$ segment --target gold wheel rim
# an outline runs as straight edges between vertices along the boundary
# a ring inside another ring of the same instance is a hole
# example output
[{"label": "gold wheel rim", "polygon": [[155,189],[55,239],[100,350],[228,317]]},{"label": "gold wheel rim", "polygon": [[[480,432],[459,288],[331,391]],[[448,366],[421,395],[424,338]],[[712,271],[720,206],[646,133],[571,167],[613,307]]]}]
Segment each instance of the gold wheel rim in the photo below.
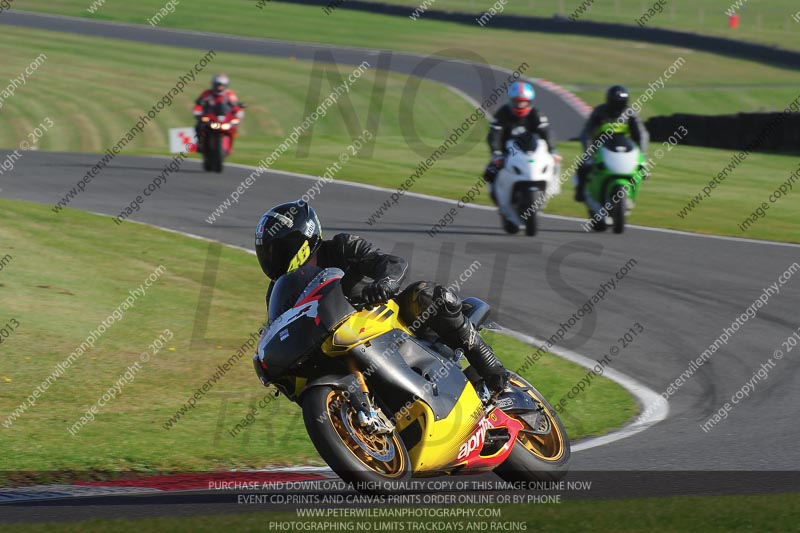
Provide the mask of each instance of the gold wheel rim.
[{"label": "gold wheel rim", "polygon": [[[346,414],[349,418],[348,422],[352,432],[348,428],[341,417],[343,410],[341,406],[346,405],[347,401],[341,391],[335,390],[329,393],[326,400],[326,407],[329,419],[337,435],[349,452],[361,463],[370,470],[388,478],[395,478],[403,476],[406,470],[405,456],[401,453],[402,445],[394,432],[390,435],[374,435],[364,432],[355,419],[355,412],[351,409],[346,409]],[[392,458],[387,461],[380,460],[369,453],[363,446],[380,455],[386,455],[393,446],[395,452]],[[360,441],[365,446],[360,445]]]},{"label": "gold wheel rim", "polygon": [[[541,412],[550,428],[550,432],[543,434],[536,434],[520,431],[517,436],[517,443],[522,445],[527,450],[541,460],[552,462],[559,461],[564,454],[565,448],[564,437],[552,412],[546,408],[541,398],[531,390],[529,384],[513,377],[509,381],[514,385],[523,389],[530,389],[525,391],[541,408]],[[523,425],[523,430],[536,430],[525,420],[518,415],[510,414],[508,416],[513,418]]]}]

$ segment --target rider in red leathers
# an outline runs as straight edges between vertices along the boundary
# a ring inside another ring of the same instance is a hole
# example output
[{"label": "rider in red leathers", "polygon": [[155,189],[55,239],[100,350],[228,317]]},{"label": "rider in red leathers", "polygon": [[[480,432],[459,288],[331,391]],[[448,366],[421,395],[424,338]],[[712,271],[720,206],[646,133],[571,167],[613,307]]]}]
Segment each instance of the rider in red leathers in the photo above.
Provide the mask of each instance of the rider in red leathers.
[{"label": "rider in red leathers", "polygon": [[217,74],[212,77],[211,84],[211,88],[206,90],[196,99],[193,113],[197,121],[195,129],[198,142],[198,153],[203,145],[201,141],[201,132],[202,132],[200,119],[216,106],[229,106],[232,112],[236,114],[237,118],[241,119],[243,115],[243,108],[238,99],[237,94],[228,88],[230,82],[228,76],[224,74]]}]

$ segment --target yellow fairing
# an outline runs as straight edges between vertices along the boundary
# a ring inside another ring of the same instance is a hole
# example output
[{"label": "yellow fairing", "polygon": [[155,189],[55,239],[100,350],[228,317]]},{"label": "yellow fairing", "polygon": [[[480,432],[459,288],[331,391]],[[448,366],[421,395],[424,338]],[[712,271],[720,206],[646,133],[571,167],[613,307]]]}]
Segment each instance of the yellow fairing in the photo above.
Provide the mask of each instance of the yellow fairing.
[{"label": "yellow fairing", "polygon": [[407,411],[397,415],[397,430],[401,432],[412,424],[420,423],[422,439],[408,451],[413,472],[417,475],[428,473],[433,474],[456,464],[460,447],[471,435],[484,412],[482,404],[473,387],[467,383],[451,413],[445,418],[437,421],[431,408],[421,400],[416,401]]},{"label": "yellow fairing", "polygon": [[395,300],[390,300],[387,304],[379,306],[370,310],[365,309],[351,316],[341,324],[322,346],[322,351],[330,356],[337,356],[344,355],[352,348],[393,330],[399,329],[409,334],[411,333],[399,319],[399,308]]}]

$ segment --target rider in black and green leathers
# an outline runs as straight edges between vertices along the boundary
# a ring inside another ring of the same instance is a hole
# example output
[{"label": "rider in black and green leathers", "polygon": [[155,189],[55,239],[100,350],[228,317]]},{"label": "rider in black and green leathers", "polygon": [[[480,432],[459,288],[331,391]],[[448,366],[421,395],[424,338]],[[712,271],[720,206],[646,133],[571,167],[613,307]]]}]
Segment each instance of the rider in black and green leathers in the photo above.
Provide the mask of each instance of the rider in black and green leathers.
[{"label": "rider in black and green leathers", "polygon": [[591,156],[587,155],[588,147],[606,130],[606,126],[612,124],[615,132],[623,131],[637,144],[643,154],[646,154],[649,138],[648,132],[637,113],[632,109],[628,108],[629,93],[625,87],[616,85],[609,88],[606,95],[606,103],[599,105],[594,109],[586,123],[580,137],[584,152],[583,160],[577,172],[578,180],[575,192],[575,201],[581,202],[585,200],[584,192],[586,181],[591,170],[593,162]]}]

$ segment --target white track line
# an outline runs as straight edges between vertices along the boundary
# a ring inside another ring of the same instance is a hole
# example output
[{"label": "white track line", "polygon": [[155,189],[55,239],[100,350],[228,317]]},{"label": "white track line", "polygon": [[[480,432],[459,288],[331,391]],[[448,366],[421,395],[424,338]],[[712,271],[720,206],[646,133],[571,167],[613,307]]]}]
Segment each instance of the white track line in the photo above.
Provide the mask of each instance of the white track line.
[{"label": "white track line", "polygon": [[[725,236],[696,233],[680,230],[626,224],[626,229],[631,229],[679,235],[693,237],[767,245],[800,248],[800,244],[783,242]],[[395,189],[337,179],[331,183],[359,188],[385,192],[390,194],[398,191]],[[457,206],[459,201],[425,194],[410,192],[405,192],[404,196],[439,202]],[[318,181],[321,177],[302,174],[284,170],[268,169],[269,172],[292,177]],[[583,223],[587,220],[583,218],[543,213],[539,215],[545,218],[574,221]],[[465,207],[482,210],[495,211],[495,207],[469,203]],[[250,170],[257,170],[255,166],[233,163],[225,163],[229,166]],[[148,157],[167,158],[167,156],[145,156]]]},{"label": "white track line", "polygon": [[[637,434],[666,419],[669,412],[668,402],[663,401],[662,397],[653,390],[635,379],[611,368],[604,368],[603,376],[619,384],[630,392],[637,400],[640,406],[648,415],[643,418],[637,416],[634,421],[606,435],[590,438],[571,445],[572,452],[580,451],[608,444]],[[567,349],[552,347],[549,351],[565,359],[590,370],[597,365],[596,361]],[[545,342],[531,336],[501,327],[503,333],[536,347],[541,346]]]}]

